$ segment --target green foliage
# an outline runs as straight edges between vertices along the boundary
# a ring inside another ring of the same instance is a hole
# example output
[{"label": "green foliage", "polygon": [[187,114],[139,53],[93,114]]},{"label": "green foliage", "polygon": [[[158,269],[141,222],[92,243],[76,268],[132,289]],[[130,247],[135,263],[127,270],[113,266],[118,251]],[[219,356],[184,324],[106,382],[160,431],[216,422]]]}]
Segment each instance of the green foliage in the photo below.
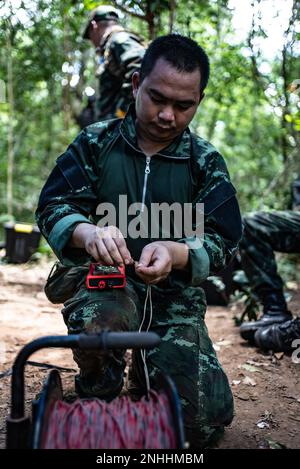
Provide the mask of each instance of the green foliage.
[{"label": "green foliage", "polygon": [[[299,54],[294,46],[299,36],[297,25],[299,19],[296,12],[286,37],[284,63],[280,52],[268,61],[260,54],[254,54],[246,40],[239,44],[233,40],[232,13],[226,0],[149,1],[115,0],[111,4],[122,9],[126,26],[149,39],[151,14],[155,35],[165,34],[171,30],[191,36],[203,46],[209,55],[211,64],[211,77],[205,96],[192,125],[203,137],[209,139],[224,154],[234,183],[236,187],[243,212],[267,207],[286,208],[290,198],[290,183],[300,169],[297,154],[300,148],[299,92],[290,85],[299,78]],[[9,147],[8,139],[9,131],[13,133],[13,214],[16,220],[32,222],[39,192],[56,159],[79,131],[73,117],[85,104],[86,96],[83,89],[88,85],[96,89],[94,73],[94,52],[90,44],[80,37],[89,10],[107,1],[85,0],[79,3],[72,0],[26,0],[22,2],[0,2],[0,78],[9,88],[7,63],[12,62],[12,76],[13,102],[0,103],[0,170],[2,176],[0,190],[0,213],[7,213],[7,192],[6,177]],[[266,35],[260,26],[251,32],[251,40]],[[261,73],[261,66],[268,64],[268,72]],[[71,84],[77,74],[77,83]]]},{"label": "green foliage", "polygon": [[259,308],[259,304],[258,299],[251,289],[247,278],[243,270],[239,270],[235,272],[233,279],[238,287],[234,293],[232,294],[230,299],[231,303],[242,304],[243,308],[242,312],[233,316],[234,321],[236,326],[239,326],[245,321],[257,320],[258,316]]},{"label": "green foliage", "polygon": [[233,303],[239,303],[243,304],[243,310],[241,314],[236,314],[232,317],[236,326],[240,326],[244,321],[255,321],[258,319],[259,305],[257,299],[253,294],[249,286],[246,291],[238,291],[232,296],[231,301]]},{"label": "green foliage", "polygon": [[38,249],[37,252],[39,255],[40,256],[44,256],[48,258],[54,258],[53,252],[49,244],[43,239],[41,241]]},{"label": "green foliage", "polygon": [[[51,2],[51,6],[46,2],[24,2],[25,7],[12,12],[7,11],[7,18],[1,18],[0,47],[1,51],[0,60],[0,79],[7,83],[6,62],[11,59],[13,77],[12,81],[13,97],[12,121],[9,114],[10,101],[0,108],[0,139],[1,173],[5,174],[7,162],[6,155],[8,151],[8,141],[7,137],[10,125],[12,127],[14,160],[13,175],[14,184],[13,191],[13,210],[16,220],[32,221],[38,194],[56,159],[77,132],[77,128],[71,119],[67,101],[64,97],[61,81],[65,78],[61,65],[67,60],[62,42],[68,40],[68,36],[63,34],[64,23],[62,14],[62,2]],[[6,185],[2,183],[0,190],[0,213],[5,211],[6,199]],[[15,14],[22,12],[24,16],[24,24],[17,21]],[[7,38],[9,34],[11,41],[11,51],[7,46]],[[34,12],[29,9],[34,4]]]}]

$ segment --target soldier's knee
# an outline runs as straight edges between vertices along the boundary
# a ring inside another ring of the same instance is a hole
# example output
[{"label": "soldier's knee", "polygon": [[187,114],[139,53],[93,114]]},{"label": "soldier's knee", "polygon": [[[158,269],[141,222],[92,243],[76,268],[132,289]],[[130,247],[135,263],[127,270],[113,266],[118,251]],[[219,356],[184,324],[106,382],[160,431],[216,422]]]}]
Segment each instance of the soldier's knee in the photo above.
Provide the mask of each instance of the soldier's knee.
[{"label": "soldier's knee", "polygon": [[138,327],[137,312],[137,308],[134,300],[124,292],[107,291],[103,292],[96,291],[88,292],[84,291],[81,299],[75,298],[67,304],[62,312],[64,316],[70,333],[78,333],[82,332],[93,333],[97,333],[105,329],[116,331],[120,331],[133,330]]},{"label": "soldier's knee", "polygon": [[117,304],[103,304],[97,301],[87,304],[79,310],[71,313],[68,319],[68,327],[71,328],[73,333],[77,331],[89,333],[98,333],[105,329],[116,331],[128,330],[128,325],[127,316],[124,317],[124,310]]}]

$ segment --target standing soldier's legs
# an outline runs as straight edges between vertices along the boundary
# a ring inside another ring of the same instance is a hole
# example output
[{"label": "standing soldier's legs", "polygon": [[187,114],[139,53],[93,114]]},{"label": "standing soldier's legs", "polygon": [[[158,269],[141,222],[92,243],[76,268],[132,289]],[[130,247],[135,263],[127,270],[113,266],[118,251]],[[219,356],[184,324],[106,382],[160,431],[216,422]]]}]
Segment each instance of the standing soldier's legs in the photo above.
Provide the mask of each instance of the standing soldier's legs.
[{"label": "standing soldier's legs", "polygon": [[[125,289],[97,290],[90,290],[85,287],[81,288],[74,297],[67,301],[62,312],[69,334],[90,333],[97,333],[104,330],[117,331],[137,331],[139,326],[138,299],[132,287],[128,283]],[[80,396],[96,396],[100,398],[111,399],[117,396],[122,389],[125,364],[124,355],[126,350],[107,350],[109,351],[75,349],[72,354],[80,369],[80,373],[75,379],[76,389]]]},{"label": "standing soldier's legs", "polygon": [[289,253],[293,253],[300,252],[300,213],[291,211],[275,211],[273,212],[258,212],[245,216],[243,220],[245,225],[244,235],[240,243],[240,249],[243,268],[249,280],[251,287],[260,300],[264,307],[264,314],[261,320],[255,322],[242,324],[240,329],[242,337],[248,340],[253,340],[254,332],[260,327],[265,327],[273,323],[286,321],[291,318],[291,314],[288,312],[283,292],[283,283],[281,278],[277,271],[277,266],[274,254],[274,251]]},{"label": "standing soldier's legs", "polygon": [[[186,437],[192,448],[201,448],[205,446],[223,431],[223,427],[231,422],[233,415],[233,399],[227,378],[218,361],[211,343],[204,320],[206,308],[206,303],[203,290],[199,288],[188,288],[180,294],[168,293],[159,293],[152,286],[152,295],[153,315],[150,329],[160,335],[162,341],[159,346],[147,352],[146,362],[150,378],[154,378],[158,372],[170,375],[176,385],[182,405]],[[132,375],[136,381],[138,375],[143,382],[143,370],[141,366],[140,354],[135,351],[133,359],[133,370]],[[140,294],[140,303],[143,304],[146,295]],[[149,307],[145,323],[149,321]]]}]

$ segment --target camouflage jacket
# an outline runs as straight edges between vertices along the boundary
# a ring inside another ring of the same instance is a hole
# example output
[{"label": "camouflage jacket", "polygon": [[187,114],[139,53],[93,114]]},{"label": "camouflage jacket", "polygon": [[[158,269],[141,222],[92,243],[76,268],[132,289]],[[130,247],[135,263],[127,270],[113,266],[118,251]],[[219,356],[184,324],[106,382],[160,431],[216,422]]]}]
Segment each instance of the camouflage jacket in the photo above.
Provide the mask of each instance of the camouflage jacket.
[{"label": "camouflage jacket", "polygon": [[97,74],[99,81],[99,97],[97,101],[97,107],[96,111],[98,120],[102,120],[120,117],[124,117],[130,103],[133,99],[132,92],[131,78],[133,73],[139,69],[145,50],[139,38],[133,34],[123,30],[113,31],[104,37],[100,45],[100,62],[97,70]]},{"label": "camouflage jacket", "polygon": [[[88,261],[87,253],[81,249],[69,247],[68,243],[76,225],[83,222],[96,224],[101,218],[97,208],[100,203],[112,203],[117,212],[116,226],[129,205],[144,200],[145,205],[150,212],[152,202],[160,204],[164,202],[171,204],[175,202],[180,204],[191,203],[194,211],[197,203],[204,203],[204,234],[202,246],[196,248],[192,243],[195,237],[182,237],[170,236],[170,240],[187,243],[191,248],[189,252],[189,268],[185,271],[173,271],[168,280],[170,288],[189,285],[199,286],[210,274],[215,273],[226,265],[236,251],[242,233],[240,212],[235,194],[235,190],[231,183],[224,160],[211,144],[186,129],[171,145],[151,157],[150,164],[146,163],[147,158],[137,145],[134,110],[131,106],[125,118],[95,123],[84,129],[75,140],[59,158],[41,193],[36,214],[37,223],[42,233],[61,262],[66,265],[79,265]],[[138,260],[144,246],[155,239],[148,237],[133,238],[127,235],[126,242],[133,259]],[[122,193],[127,199],[127,206],[119,208],[119,197]],[[145,170],[148,166],[149,173],[145,179]],[[128,219],[128,225],[135,216],[131,215]],[[160,230],[158,239],[164,238]]]}]

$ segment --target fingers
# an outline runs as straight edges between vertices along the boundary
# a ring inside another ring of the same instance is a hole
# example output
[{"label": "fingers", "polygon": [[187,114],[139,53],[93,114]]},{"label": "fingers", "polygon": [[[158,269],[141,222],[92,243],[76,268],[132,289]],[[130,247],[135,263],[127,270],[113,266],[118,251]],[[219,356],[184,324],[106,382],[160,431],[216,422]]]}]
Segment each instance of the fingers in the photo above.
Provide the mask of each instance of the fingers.
[{"label": "fingers", "polygon": [[169,272],[159,275],[159,277],[156,273],[154,276],[149,276],[148,274],[144,274],[139,271],[136,271],[137,275],[142,279],[145,284],[149,284],[153,285],[158,283],[164,280],[168,277],[169,273]]},{"label": "fingers", "polygon": [[163,280],[167,278],[172,268],[169,256],[168,257],[167,252],[163,247],[154,245],[154,243],[145,247],[142,252],[139,262],[135,264],[135,270],[137,275],[147,284],[156,284]]},{"label": "fingers", "polygon": [[117,247],[120,255],[126,265],[133,264],[134,262],[128,249],[126,245],[126,243],[123,237],[121,238],[118,237],[114,239],[114,240]]},{"label": "fingers", "polygon": [[133,262],[129,251],[127,248],[126,243],[122,234],[120,230],[117,227],[111,226],[97,230],[96,246],[99,254],[100,259],[99,260],[111,265],[115,264],[115,263],[120,265],[129,264]]},{"label": "fingers", "polygon": [[136,272],[144,275],[148,275],[150,277],[154,277],[155,275],[159,275],[161,272],[161,268],[155,263],[154,265],[150,266],[149,267],[138,264],[136,266]]},{"label": "fingers", "polygon": [[101,262],[107,265],[112,265],[115,263],[113,258],[110,254],[109,250],[106,247],[102,240],[98,240],[96,244],[96,249],[98,253],[98,257],[96,260],[99,262]]},{"label": "fingers", "polygon": [[146,267],[147,267],[155,261],[155,258],[153,258],[156,248],[155,246],[150,244],[145,247],[144,248],[141,254],[139,261],[136,266],[139,269],[143,269]]},{"label": "fingers", "polygon": [[112,259],[113,263],[116,263],[120,265],[125,263],[125,258],[124,260],[122,256],[115,241],[115,239],[109,238],[105,238],[102,240],[100,240],[101,250],[105,257],[107,258],[108,256]]},{"label": "fingers", "polygon": [[87,253],[91,255],[95,261],[99,262],[100,260],[100,255],[97,249],[97,248],[96,244],[87,244],[85,247]]}]

